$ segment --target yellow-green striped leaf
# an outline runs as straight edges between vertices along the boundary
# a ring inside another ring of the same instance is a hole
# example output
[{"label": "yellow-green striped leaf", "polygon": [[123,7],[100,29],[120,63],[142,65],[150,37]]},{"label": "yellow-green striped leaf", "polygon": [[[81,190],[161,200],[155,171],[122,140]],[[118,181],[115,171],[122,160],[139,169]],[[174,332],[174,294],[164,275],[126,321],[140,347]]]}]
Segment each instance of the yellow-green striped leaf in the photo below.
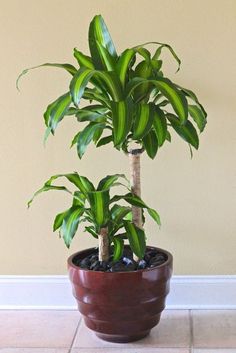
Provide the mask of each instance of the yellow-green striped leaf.
[{"label": "yellow-green striped leaf", "polygon": [[113,102],[111,102],[112,116],[113,127],[114,145],[116,146],[120,146],[125,140],[130,130],[132,123],[132,118],[131,109],[130,105],[126,99],[125,101]]},{"label": "yellow-green striped leaf", "polygon": [[82,176],[75,172],[74,173],[64,174],[58,174],[51,177],[45,184],[45,186],[51,186],[51,183],[55,180],[59,178],[64,177],[69,181],[75,185],[82,193],[86,194],[87,192],[95,190],[94,186],[93,185],[86,177]]},{"label": "yellow-green striped leaf", "polygon": [[60,97],[55,101],[48,106],[44,115],[45,124],[49,127],[52,134],[54,134],[56,128],[58,124],[64,117],[67,113],[68,110],[71,103],[71,97],[69,92]]},{"label": "yellow-green striped leaf", "polygon": [[76,141],[73,142],[76,143],[77,143],[77,152],[80,159],[81,159],[85,152],[89,143],[93,140],[94,134],[95,134],[97,130],[104,129],[106,125],[103,123],[91,123],[85,127],[77,136]]},{"label": "yellow-green striped leaf", "polygon": [[132,223],[127,221],[124,221],[124,226],[126,231],[130,246],[135,255],[139,257],[140,259],[144,257],[146,246],[145,234],[143,230],[139,228]]},{"label": "yellow-green striped leaf", "polygon": [[89,82],[92,78],[100,78],[106,86],[109,93],[114,101],[118,101],[122,99],[123,95],[122,88],[121,84],[117,75],[115,72],[105,72],[81,68],[73,78],[70,84],[70,90],[73,102],[77,106],[78,106],[83,95],[86,87]]},{"label": "yellow-green striped leaf", "polygon": [[110,202],[109,190],[104,190],[100,191],[88,192],[88,199],[90,204],[91,210],[92,215],[96,224],[100,227],[105,226],[109,219],[109,200]]},{"label": "yellow-green striped leaf", "polygon": [[94,69],[94,66],[92,62],[92,59],[88,56],[84,54],[80,51],[75,48],[74,49],[74,56],[78,62],[80,66],[80,67],[84,67],[92,70]]},{"label": "yellow-green striped leaf", "polygon": [[109,175],[104,178],[101,180],[100,181],[98,185],[97,190],[103,190],[110,189],[116,183],[118,179],[122,178],[128,181],[125,175],[123,174],[116,174],[114,175]]},{"label": "yellow-green striped leaf", "polygon": [[70,247],[73,237],[74,237],[77,230],[78,226],[80,222],[80,218],[82,215],[84,211],[84,209],[79,207],[76,208],[72,207],[63,220],[63,222],[61,227],[60,232],[63,237],[65,243],[68,248]]},{"label": "yellow-green striped leaf", "polygon": [[96,15],[91,22],[89,28],[89,46],[91,55],[94,65],[96,69],[103,70],[104,68],[103,63],[99,54],[97,43],[97,42],[105,48],[106,48],[112,57],[117,58],[117,54],[112,40],[106,25],[102,16],[100,15]]},{"label": "yellow-green striped leaf", "polygon": [[116,66],[116,71],[118,74],[123,87],[124,87],[126,82],[128,70],[132,63],[136,53],[134,49],[126,49],[120,56]]},{"label": "yellow-green striped leaf", "polygon": [[113,261],[118,261],[121,257],[123,255],[124,245],[124,241],[121,237],[117,236],[115,237],[113,237],[113,243],[114,247],[113,252]]},{"label": "yellow-green striped leaf", "polygon": [[133,139],[138,140],[143,138],[150,130],[152,126],[154,117],[154,110],[152,105],[150,104],[137,104],[136,107],[135,112],[135,116],[133,128]]},{"label": "yellow-green striped leaf", "polygon": [[114,71],[115,69],[115,61],[114,57],[110,54],[108,50],[99,43],[99,41],[96,41],[97,49],[98,53],[100,57],[100,59],[103,64],[104,69],[108,71]]},{"label": "yellow-green striped leaf", "polygon": [[34,193],[33,197],[27,202],[28,209],[36,196],[43,192],[48,192],[46,191],[54,190],[65,191],[71,194],[71,193],[66,187],[62,186],[57,186],[47,185],[45,184],[44,186]]},{"label": "yellow-green striped leaf", "polygon": [[198,149],[199,145],[199,139],[196,130],[190,121],[188,120],[183,124],[181,124],[179,120],[175,115],[171,114],[167,114],[166,116],[169,121],[174,129],[181,138],[190,144],[196,149]]},{"label": "yellow-green striped leaf", "polygon": [[153,122],[153,126],[155,130],[157,137],[158,142],[158,146],[161,147],[165,141],[166,140],[167,128],[167,124],[166,119],[164,113],[159,107],[155,106],[154,118]]},{"label": "yellow-green striped leaf", "polygon": [[139,86],[147,83],[147,82],[152,84],[157,88],[158,88],[163,95],[164,96],[168,99],[173,108],[177,114],[182,124],[187,119],[188,113],[188,104],[185,96],[169,79],[162,77],[158,77],[158,78],[154,80],[152,79],[148,80],[140,78],[136,78],[130,81],[126,89],[126,96],[130,96],[135,89]]},{"label": "yellow-green striped leaf", "polygon": [[201,133],[204,129],[207,122],[206,118],[203,112],[199,106],[195,105],[188,105],[189,113],[197,125],[198,128]]},{"label": "yellow-green striped leaf", "polygon": [[158,148],[158,141],[156,133],[152,130],[150,130],[143,138],[143,145],[149,157],[153,159],[156,155]]}]

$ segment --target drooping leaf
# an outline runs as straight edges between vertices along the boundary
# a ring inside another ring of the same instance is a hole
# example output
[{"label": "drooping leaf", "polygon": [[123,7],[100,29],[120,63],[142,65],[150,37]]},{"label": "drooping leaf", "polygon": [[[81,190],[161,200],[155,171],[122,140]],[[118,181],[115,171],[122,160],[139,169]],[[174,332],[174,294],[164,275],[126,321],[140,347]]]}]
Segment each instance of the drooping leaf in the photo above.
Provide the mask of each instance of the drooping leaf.
[{"label": "drooping leaf", "polygon": [[35,197],[41,193],[44,192],[52,190],[60,190],[65,191],[71,194],[71,193],[66,187],[62,186],[57,186],[47,185],[45,184],[44,186],[34,193],[33,197],[27,202],[27,204],[28,208],[29,208]]},{"label": "drooping leaf", "polygon": [[79,109],[76,114],[77,120],[80,122],[90,121],[91,122],[105,122],[107,118],[106,119],[106,115],[102,114],[99,113],[94,110],[91,110],[83,108],[84,109]]},{"label": "drooping leaf", "polygon": [[105,124],[103,123],[91,123],[88,125],[79,133],[75,142],[77,143],[77,152],[80,159],[81,159],[85,152],[87,147],[92,140],[94,135],[97,130],[101,128],[103,129],[105,128]]},{"label": "drooping leaf", "polygon": [[73,76],[77,71],[77,70],[73,65],[65,63],[66,64],[52,63],[46,63],[36,66],[23,70],[21,74],[18,77],[16,82],[16,86],[19,91],[19,81],[23,75],[27,74],[28,72],[29,71],[37,68],[44,67],[54,67],[61,68],[65,70],[71,74]]},{"label": "drooping leaf", "polygon": [[156,155],[158,148],[158,141],[156,133],[152,130],[150,130],[143,138],[143,145],[149,157],[153,159]]},{"label": "drooping leaf", "polygon": [[69,92],[61,96],[47,107],[45,114],[44,112],[44,117],[45,123],[50,129],[53,135],[58,124],[63,118],[66,114],[71,103],[71,97]]},{"label": "drooping leaf", "polygon": [[56,215],[53,225],[53,232],[54,232],[59,228],[60,228],[62,224],[64,219],[69,212],[70,210],[70,209],[63,212]]},{"label": "drooping leaf", "polygon": [[182,122],[186,121],[188,113],[188,104],[185,96],[169,79],[162,77],[158,77],[158,78],[154,80],[150,79],[149,80],[140,78],[136,78],[130,81],[126,88],[126,96],[130,96],[135,89],[139,86],[143,84],[150,83],[158,89],[169,101],[173,108],[177,114],[181,122]]},{"label": "drooping leaf", "polygon": [[199,106],[202,111],[204,116],[205,116],[206,119],[207,115],[207,114],[204,108],[199,101],[195,93],[188,89],[182,87],[176,84],[175,83],[176,87],[178,87],[185,95],[185,96],[189,98],[193,101]]},{"label": "drooping leaf", "polygon": [[153,122],[153,126],[155,130],[157,137],[158,142],[158,146],[161,147],[165,141],[167,132],[167,124],[166,119],[164,113],[159,107],[155,106],[154,118]]},{"label": "drooping leaf", "polygon": [[109,200],[110,202],[109,190],[104,190],[100,191],[88,192],[88,199],[90,204],[91,210],[91,212],[97,225],[101,227],[106,225],[109,219]]},{"label": "drooping leaf", "polygon": [[80,222],[80,218],[84,211],[84,209],[79,207],[72,207],[64,219],[60,230],[63,237],[65,243],[68,248],[70,247],[71,243],[72,240],[75,235],[76,232],[79,224]]},{"label": "drooping leaf", "polygon": [[116,60],[117,54],[112,40],[106,25],[101,15],[96,15],[93,19],[90,24],[89,31],[89,45],[90,51],[94,65],[96,69],[100,70],[104,69],[103,63],[100,57],[97,43],[98,43],[108,50],[107,51],[111,54],[109,55],[113,56]]},{"label": "drooping leaf", "polygon": [[146,246],[145,234],[143,230],[139,228],[132,223],[127,221],[124,221],[124,227],[125,227],[130,246],[135,255],[142,259],[144,257]]},{"label": "drooping leaf", "polygon": [[199,145],[199,139],[196,130],[190,121],[188,120],[183,124],[181,124],[179,120],[175,115],[171,114],[166,114],[167,119],[169,120],[172,126],[179,136],[187,142],[191,144],[195,149],[198,149]]},{"label": "drooping leaf", "polygon": [[202,132],[204,129],[207,122],[206,118],[203,112],[200,108],[199,106],[195,105],[190,105],[188,106],[189,110],[189,113],[197,125],[200,132]]},{"label": "drooping leaf", "polygon": [[126,101],[112,102],[111,101],[112,115],[113,129],[114,141],[114,145],[117,146],[121,145],[125,140],[130,130],[132,123],[131,107],[128,100],[124,100]]},{"label": "drooping leaf", "polygon": [[151,208],[147,208],[147,210],[149,214],[158,225],[160,226],[161,224],[160,216],[157,212],[157,211]]},{"label": "drooping leaf", "polygon": [[136,105],[135,116],[133,128],[133,139],[138,140],[143,138],[150,130],[152,126],[154,117],[154,110],[152,105],[150,104],[145,104],[141,103],[143,104]]},{"label": "drooping leaf", "polygon": [[107,136],[102,138],[97,142],[96,147],[100,147],[109,143],[113,141],[113,136],[111,135]]},{"label": "drooping leaf", "polygon": [[121,257],[123,254],[124,245],[124,241],[121,237],[117,236],[113,237],[114,250],[113,251],[113,261],[118,261]]},{"label": "drooping leaf", "polygon": [[104,190],[109,189],[116,183],[119,178],[122,178],[128,181],[125,175],[123,174],[117,174],[113,175],[109,175],[104,178],[101,180],[100,181],[97,188],[98,192],[100,190]]},{"label": "drooping leaf", "polygon": [[55,180],[59,178],[64,177],[69,181],[75,185],[82,193],[86,194],[87,192],[95,190],[94,186],[93,185],[86,177],[82,176],[75,172],[74,173],[62,174],[58,174],[51,177],[45,184],[45,186],[51,186],[51,183]]}]

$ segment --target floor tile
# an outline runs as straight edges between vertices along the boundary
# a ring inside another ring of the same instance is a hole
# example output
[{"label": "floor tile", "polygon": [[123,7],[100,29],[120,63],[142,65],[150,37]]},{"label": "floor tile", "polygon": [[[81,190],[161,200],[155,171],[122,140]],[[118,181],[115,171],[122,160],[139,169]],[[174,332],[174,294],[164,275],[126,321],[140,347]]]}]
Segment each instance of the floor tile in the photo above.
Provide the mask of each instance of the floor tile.
[{"label": "floor tile", "polygon": [[65,348],[70,347],[79,321],[79,313],[76,311],[13,311],[8,310],[4,311],[0,311],[0,348],[18,348],[22,347],[27,348],[27,347],[34,348]]},{"label": "floor tile", "polygon": [[122,347],[122,351],[120,348],[106,348],[106,350],[102,350],[101,348],[78,348],[72,349],[71,353],[122,353],[171,353],[190,353],[189,349],[181,348],[126,348]]},{"label": "floor tile", "polygon": [[194,350],[193,348],[193,353],[236,353],[236,347],[235,349],[233,348],[218,348],[214,349],[204,348],[195,348]]},{"label": "floor tile", "polygon": [[148,347],[179,348],[177,347],[188,348],[190,345],[190,332],[189,315],[187,310],[166,310],[162,315],[160,323],[154,328],[152,330],[149,336],[139,341],[134,342],[126,344],[120,344],[108,342],[103,341],[96,337],[94,333],[90,330],[86,328],[83,322],[82,322],[77,333],[73,347],[80,348],[119,347],[123,349],[123,347],[127,348],[134,347]]},{"label": "floor tile", "polygon": [[236,353],[236,310],[192,310],[193,324],[193,344],[195,348],[230,348],[235,349],[235,353]]},{"label": "floor tile", "polygon": [[67,347],[66,349],[60,348],[0,348],[0,353],[68,353],[69,351],[69,349]]}]

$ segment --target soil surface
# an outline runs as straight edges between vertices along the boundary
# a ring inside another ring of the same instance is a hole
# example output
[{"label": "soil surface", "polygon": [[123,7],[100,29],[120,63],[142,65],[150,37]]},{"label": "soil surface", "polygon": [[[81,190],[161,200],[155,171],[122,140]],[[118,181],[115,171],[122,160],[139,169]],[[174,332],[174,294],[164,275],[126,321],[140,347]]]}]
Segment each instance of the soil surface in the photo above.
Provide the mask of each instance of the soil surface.
[{"label": "soil surface", "polygon": [[119,272],[136,271],[150,268],[158,266],[162,264],[167,260],[167,256],[165,254],[154,249],[147,249],[144,258],[138,262],[134,261],[132,251],[126,248],[123,255],[119,261],[114,262],[111,255],[109,261],[98,261],[98,251],[94,249],[94,252],[88,256],[82,259],[82,260],[75,256],[73,260],[74,265],[84,269],[95,271],[112,272]]}]

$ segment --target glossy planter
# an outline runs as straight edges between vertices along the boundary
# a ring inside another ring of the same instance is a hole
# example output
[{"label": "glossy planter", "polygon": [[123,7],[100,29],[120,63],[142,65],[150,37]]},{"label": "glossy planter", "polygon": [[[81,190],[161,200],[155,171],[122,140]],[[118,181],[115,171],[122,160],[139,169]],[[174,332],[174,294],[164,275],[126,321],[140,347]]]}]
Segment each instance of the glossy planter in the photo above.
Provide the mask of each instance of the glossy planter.
[{"label": "glossy planter", "polygon": [[151,329],[159,323],[161,313],[165,307],[165,300],[168,293],[173,261],[171,254],[164,250],[152,247],[148,247],[148,249],[156,249],[167,255],[167,261],[159,266],[148,269],[129,272],[105,272],[85,270],[73,264],[73,258],[83,258],[93,253],[95,248],[91,248],[72,255],[68,260],[68,264],[69,276],[72,283],[73,294],[77,301],[79,311],[83,315],[86,326],[95,332],[97,336],[107,341],[118,342],[128,342],[140,339],[148,335]]}]

